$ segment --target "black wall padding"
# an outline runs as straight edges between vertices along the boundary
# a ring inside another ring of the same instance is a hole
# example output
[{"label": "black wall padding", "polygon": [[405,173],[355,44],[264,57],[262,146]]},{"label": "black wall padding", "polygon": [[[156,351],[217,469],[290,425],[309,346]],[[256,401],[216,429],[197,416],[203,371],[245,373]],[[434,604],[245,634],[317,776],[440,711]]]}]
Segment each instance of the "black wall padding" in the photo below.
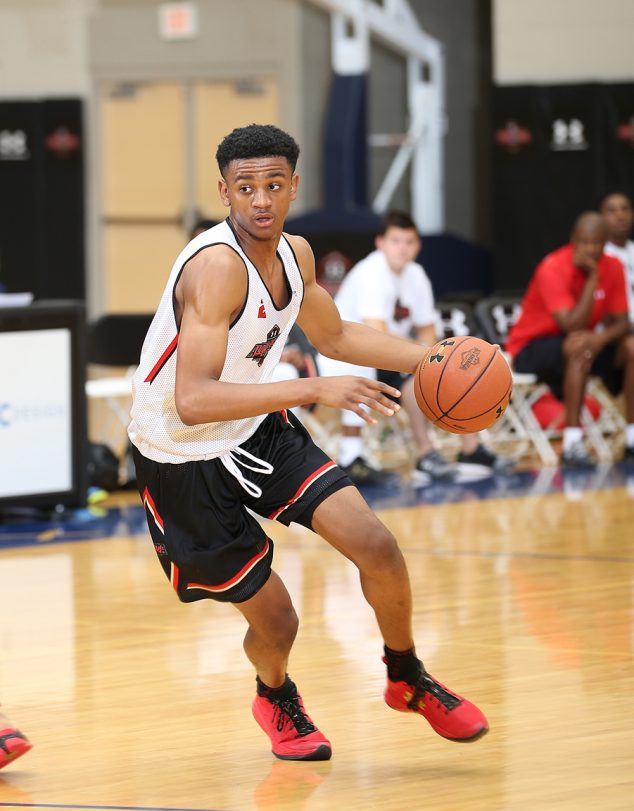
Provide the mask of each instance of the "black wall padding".
[{"label": "black wall padding", "polygon": [[496,289],[524,289],[537,264],[547,253],[568,241],[574,220],[582,211],[596,208],[599,197],[609,188],[618,187],[632,195],[634,191],[634,133],[630,141],[622,138],[622,127],[634,114],[634,85],[585,84],[560,86],[509,86],[494,88],[493,159],[494,285]]},{"label": "black wall padding", "polygon": [[84,178],[84,151],[81,102],[75,98],[38,101],[13,101],[0,103],[0,282],[10,291],[32,291],[37,298],[83,299],[85,294],[84,226],[85,222]]}]

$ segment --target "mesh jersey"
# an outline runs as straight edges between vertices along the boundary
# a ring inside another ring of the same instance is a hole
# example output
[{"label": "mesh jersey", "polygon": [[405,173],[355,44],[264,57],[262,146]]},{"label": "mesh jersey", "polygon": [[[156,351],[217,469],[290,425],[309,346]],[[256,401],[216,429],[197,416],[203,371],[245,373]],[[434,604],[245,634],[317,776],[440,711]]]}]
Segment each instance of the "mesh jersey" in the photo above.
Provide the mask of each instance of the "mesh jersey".
[{"label": "mesh jersey", "polygon": [[157,462],[179,463],[222,456],[252,436],[266,415],[189,426],[180,420],[175,404],[175,379],[178,337],[174,306],[174,290],[185,264],[201,250],[212,245],[225,244],[235,250],[245,264],[247,275],[247,293],[242,310],[229,329],[227,353],[219,380],[239,384],[267,382],[279,360],[289,332],[299,312],[304,292],[303,280],[293,251],[285,237],[280,240],[278,253],[284,268],[289,296],[288,304],[280,310],[276,307],[258,271],[242,250],[229,223],[225,221],[194,238],[177,257],[155,315],[144,342],[139,366],[133,378],[133,402],[128,432],[131,441],[143,455]]}]

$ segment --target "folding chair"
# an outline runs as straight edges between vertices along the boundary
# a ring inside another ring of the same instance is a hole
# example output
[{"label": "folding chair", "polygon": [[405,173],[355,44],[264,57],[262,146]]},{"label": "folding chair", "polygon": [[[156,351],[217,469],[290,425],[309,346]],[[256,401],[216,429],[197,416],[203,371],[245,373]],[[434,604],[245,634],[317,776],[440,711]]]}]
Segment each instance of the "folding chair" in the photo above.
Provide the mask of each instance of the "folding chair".
[{"label": "folding chair", "polygon": [[[548,387],[539,381],[535,375],[519,373],[513,370],[513,395],[505,414],[505,418],[499,426],[500,431],[505,433],[504,438],[514,443],[516,452],[520,455],[532,447],[544,465],[556,465],[559,460],[549,441],[555,434],[542,428],[535,416],[532,407],[536,401],[548,391]],[[520,298],[513,296],[500,296],[481,299],[475,306],[475,313],[482,328],[483,337],[490,342],[499,344],[502,349],[506,342],[510,328],[517,319],[521,311]],[[512,369],[512,359],[506,355],[508,361]]]}]

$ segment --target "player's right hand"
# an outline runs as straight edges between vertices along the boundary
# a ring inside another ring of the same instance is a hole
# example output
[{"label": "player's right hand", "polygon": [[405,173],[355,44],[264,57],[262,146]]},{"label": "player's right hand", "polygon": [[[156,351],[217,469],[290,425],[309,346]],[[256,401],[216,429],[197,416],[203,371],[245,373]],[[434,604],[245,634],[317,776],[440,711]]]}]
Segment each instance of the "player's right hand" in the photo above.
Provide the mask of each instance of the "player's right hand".
[{"label": "player's right hand", "polygon": [[349,410],[357,414],[368,423],[373,424],[377,421],[368,410],[377,412],[382,415],[391,416],[400,411],[400,405],[389,398],[388,394],[394,397],[400,397],[400,391],[382,382],[367,378],[352,376],[337,376],[335,377],[320,377],[315,379],[317,386],[317,403],[337,408]]}]

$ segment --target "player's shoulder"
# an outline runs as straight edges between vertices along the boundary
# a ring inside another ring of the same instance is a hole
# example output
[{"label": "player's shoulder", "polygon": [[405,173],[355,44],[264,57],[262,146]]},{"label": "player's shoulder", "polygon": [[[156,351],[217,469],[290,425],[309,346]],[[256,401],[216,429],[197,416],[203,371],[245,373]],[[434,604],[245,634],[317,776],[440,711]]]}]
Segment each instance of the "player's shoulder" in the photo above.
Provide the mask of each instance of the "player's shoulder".
[{"label": "player's shoulder", "polygon": [[300,258],[313,259],[313,251],[308,241],[304,237],[284,232],[282,236],[288,243],[299,260]]}]

